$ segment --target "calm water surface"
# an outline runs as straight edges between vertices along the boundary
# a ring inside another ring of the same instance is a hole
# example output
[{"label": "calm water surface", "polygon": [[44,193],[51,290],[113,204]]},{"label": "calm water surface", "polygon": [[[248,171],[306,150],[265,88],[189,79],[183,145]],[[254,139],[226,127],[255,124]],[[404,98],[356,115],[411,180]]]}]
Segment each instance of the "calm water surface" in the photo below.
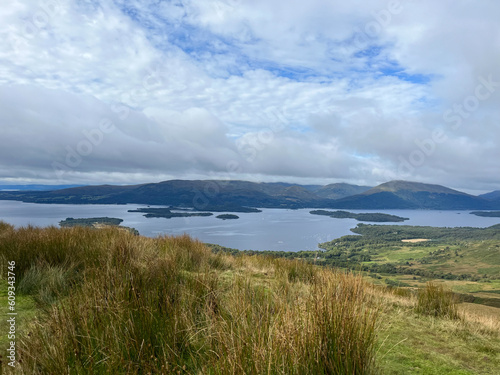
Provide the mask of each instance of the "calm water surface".
[{"label": "calm water surface", "polygon": [[[329,241],[344,235],[351,234],[350,229],[360,223],[353,219],[338,219],[310,214],[311,209],[290,210],[284,209],[263,209],[263,213],[238,213],[239,220],[221,220],[214,217],[221,213],[208,217],[174,218],[170,219],[160,218],[146,218],[140,213],[129,213],[128,210],[147,206],[137,205],[81,205],[37,204],[12,201],[0,201],[0,219],[18,227],[30,225],[39,226],[58,226],[58,222],[68,217],[81,218],[99,217],[106,216],[124,219],[122,225],[136,228],[143,235],[153,237],[164,234],[176,235],[186,233],[202,241],[238,249],[298,251],[303,250],[316,250],[318,243]],[[489,218],[470,215],[468,211],[391,210],[348,210],[352,212],[381,212],[411,218],[403,223],[385,223],[401,225],[420,225],[446,227],[486,227],[500,223],[500,218]]]}]

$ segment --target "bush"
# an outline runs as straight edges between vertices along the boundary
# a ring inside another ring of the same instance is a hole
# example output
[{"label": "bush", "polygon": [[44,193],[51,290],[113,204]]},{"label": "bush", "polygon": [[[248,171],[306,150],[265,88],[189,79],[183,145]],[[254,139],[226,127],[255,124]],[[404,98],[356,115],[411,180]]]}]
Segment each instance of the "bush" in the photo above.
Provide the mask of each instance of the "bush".
[{"label": "bush", "polygon": [[445,289],[442,285],[438,285],[432,282],[428,282],[425,288],[419,291],[416,309],[417,313],[438,317],[441,317],[451,319],[459,319],[459,315],[457,305],[457,299],[455,295],[451,290]]}]

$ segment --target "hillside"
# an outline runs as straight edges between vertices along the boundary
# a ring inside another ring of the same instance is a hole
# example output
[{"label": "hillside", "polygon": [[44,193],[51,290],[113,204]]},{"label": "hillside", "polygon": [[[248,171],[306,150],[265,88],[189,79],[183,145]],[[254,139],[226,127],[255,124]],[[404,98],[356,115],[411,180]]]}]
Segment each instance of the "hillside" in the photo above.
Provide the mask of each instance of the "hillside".
[{"label": "hillside", "polygon": [[[427,278],[453,280],[468,280],[469,286],[473,283],[488,280],[488,284],[475,284],[475,290],[492,287],[493,291],[500,280],[500,224],[485,228],[471,228],[467,227],[449,228],[414,226],[375,225],[359,224],[351,231],[362,236],[349,235],[319,245],[325,252],[320,263],[331,266],[342,266],[374,273],[380,272],[393,277],[403,277],[406,284],[410,278],[412,286]],[[494,304],[500,308],[500,298]]]},{"label": "hillside", "polygon": [[90,186],[46,192],[0,192],[0,199],[8,199],[21,200],[26,202],[45,203],[100,204],[124,204],[128,203],[160,205],[173,205],[183,207],[194,207],[201,210],[212,209],[206,207],[223,207],[227,206],[240,207],[269,207],[278,208],[301,207],[305,205],[314,205],[320,198],[310,191],[311,187],[280,183],[257,183],[242,181],[192,180],[171,180],[158,183],[128,186]]},{"label": "hillside", "polygon": [[372,188],[368,186],[362,186],[354,185],[343,183],[336,183],[334,184],[330,184],[322,187],[314,193],[320,197],[330,199],[339,199],[358,194],[362,193]]},{"label": "hillside", "polygon": [[500,205],[479,197],[473,196],[462,192],[438,185],[427,184],[407,181],[391,181],[377,186],[360,194],[337,200],[335,204],[336,208],[381,209],[421,209],[454,210],[483,209],[499,207]]},{"label": "hillside", "polygon": [[[92,374],[317,374],[493,374],[500,366],[500,323],[496,309],[456,302],[447,290],[436,284],[429,284],[416,294],[409,290],[372,285],[355,275],[313,265],[300,260],[290,260],[261,256],[215,254],[202,244],[185,237],[144,238],[111,228],[22,228],[17,230],[0,222],[0,263],[15,262],[17,323],[15,373],[45,375],[69,373]],[[3,315],[7,310],[7,279],[3,274],[0,283],[0,310]],[[5,319],[1,323],[0,350],[6,353],[8,324]],[[1,365],[10,374],[7,358]]]},{"label": "hillside", "polygon": [[478,196],[484,199],[498,201],[500,201],[500,190],[497,190],[492,192],[480,195]]},{"label": "hillside", "polygon": [[[0,192],[0,199],[10,199],[38,203],[95,204],[124,204],[128,203],[158,205],[171,205],[183,207],[194,207],[200,210],[228,211],[237,210],[244,207],[291,208],[314,207],[322,207],[329,206],[333,201],[315,193],[322,187],[315,185],[300,185],[284,183],[257,183],[244,181],[198,180],[171,180],[158,183],[126,186],[113,186],[109,185],[80,187],[46,192]],[[343,195],[346,191],[347,184],[341,184],[338,195]],[[329,193],[334,194],[335,188],[329,187]]]}]

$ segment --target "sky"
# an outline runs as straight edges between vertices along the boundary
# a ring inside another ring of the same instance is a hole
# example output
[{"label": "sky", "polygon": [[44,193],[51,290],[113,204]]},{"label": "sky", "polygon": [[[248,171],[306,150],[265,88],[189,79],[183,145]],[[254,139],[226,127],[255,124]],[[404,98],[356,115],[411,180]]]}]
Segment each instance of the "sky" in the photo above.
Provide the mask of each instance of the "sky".
[{"label": "sky", "polygon": [[500,190],[500,1],[356,0],[347,1],[328,0],[177,0],[105,0],[3,0],[0,10],[0,182],[4,184],[134,184],[176,179],[234,179],[319,184],[343,182],[373,186],[394,179],[440,184],[471,193]]}]

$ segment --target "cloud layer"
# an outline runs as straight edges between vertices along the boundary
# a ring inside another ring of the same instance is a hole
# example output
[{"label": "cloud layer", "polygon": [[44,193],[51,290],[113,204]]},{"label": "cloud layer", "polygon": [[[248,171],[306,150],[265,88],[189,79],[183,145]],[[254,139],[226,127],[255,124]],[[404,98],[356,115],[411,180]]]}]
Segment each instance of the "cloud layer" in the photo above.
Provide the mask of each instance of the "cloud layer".
[{"label": "cloud layer", "polygon": [[0,180],[24,183],[129,183],[157,181],[170,178],[209,178],[220,177],[324,183],[342,181],[372,185],[392,179],[406,179],[443,184],[462,189],[487,191],[500,188],[500,64],[500,27],[497,21],[500,5],[495,2],[411,1],[280,1],[215,0],[145,1],[97,1],[68,2],[61,0],[20,1],[8,0],[0,11]]}]

